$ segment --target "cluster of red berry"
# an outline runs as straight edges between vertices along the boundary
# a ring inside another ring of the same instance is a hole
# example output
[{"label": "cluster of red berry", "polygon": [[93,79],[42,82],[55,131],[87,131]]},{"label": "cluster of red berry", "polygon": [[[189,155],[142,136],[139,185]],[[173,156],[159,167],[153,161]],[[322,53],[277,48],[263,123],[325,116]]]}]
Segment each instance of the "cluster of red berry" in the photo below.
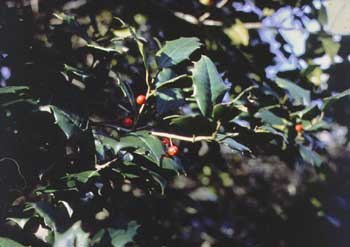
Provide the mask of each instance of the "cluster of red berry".
[{"label": "cluster of red berry", "polygon": [[[129,128],[133,126],[133,119],[129,117],[125,117],[122,122],[123,126]],[[137,96],[135,100],[138,105],[144,105],[146,102],[146,96],[144,95],[141,95]]]},{"label": "cluster of red berry", "polygon": [[[167,154],[170,156],[175,156],[179,153],[179,149],[176,145],[172,144],[169,138],[163,138],[162,141],[163,144],[167,146]],[[138,95],[135,100],[138,105],[140,105],[140,106],[145,104],[147,99],[145,95]],[[129,117],[125,117],[123,120],[123,126],[129,128],[133,126],[133,119]]]},{"label": "cluster of red berry", "polygon": [[171,143],[169,138],[163,138],[162,141],[163,144],[167,146],[167,154],[170,156],[174,156],[178,154],[179,152],[179,148],[175,145]]}]

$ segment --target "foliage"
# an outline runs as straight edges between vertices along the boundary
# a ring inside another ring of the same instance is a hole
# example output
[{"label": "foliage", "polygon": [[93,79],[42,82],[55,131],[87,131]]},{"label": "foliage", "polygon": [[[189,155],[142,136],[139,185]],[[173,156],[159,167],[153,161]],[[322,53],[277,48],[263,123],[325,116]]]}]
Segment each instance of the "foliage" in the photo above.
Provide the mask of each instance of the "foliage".
[{"label": "foliage", "polygon": [[[324,116],[332,103],[349,95],[349,91],[334,93],[327,90],[326,83],[320,76],[326,73],[313,60],[327,55],[333,62],[340,47],[323,28],[324,17],[314,5],[305,1],[290,1],[250,2],[256,7],[247,12],[237,7],[242,1],[194,1],[121,1],[121,5],[112,1],[78,1],[50,4],[40,3],[37,13],[34,6],[20,6],[1,3],[2,25],[24,37],[13,44],[6,41],[0,43],[4,55],[0,58],[1,66],[12,69],[12,77],[2,79],[4,85],[0,90],[0,116],[2,140],[10,140],[2,145],[1,165],[18,168],[0,180],[4,189],[1,194],[4,225],[17,229],[18,244],[12,243],[6,233],[0,240],[4,246],[125,246],[131,242],[144,246],[161,246],[165,244],[187,246],[227,246],[234,243],[249,247],[250,227],[242,223],[241,236],[230,233],[223,217],[215,223],[221,232],[200,231],[200,223],[181,229],[184,224],[175,212],[185,219],[193,217],[221,199],[236,205],[252,200],[250,195],[261,191],[257,187],[247,191],[240,183],[235,166],[239,164],[247,174],[256,173],[257,164],[252,161],[243,164],[246,158],[271,156],[278,157],[269,165],[285,179],[276,178],[278,182],[286,180],[289,196],[293,197],[300,186],[286,175],[295,176],[296,167],[313,170],[321,169],[327,154],[317,134],[329,128],[331,119]],[[307,50],[297,55],[286,31],[292,27],[271,26],[265,22],[285,9],[289,11],[293,6],[294,10],[292,17],[308,35],[305,43]],[[287,218],[289,206],[277,194],[265,199],[267,205],[260,209],[278,221]],[[288,70],[275,67],[275,73],[269,74],[267,68],[279,63],[278,55],[299,61],[298,65]],[[260,33],[267,29],[274,30],[270,37],[280,44],[278,52],[272,49]],[[254,241],[262,246],[283,246],[284,241],[266,242],[258,236]],[[302,18],[321,24],[319,31],[310,31]],[[179,146],[180,153],[171,157],[166,150],[173,145]],[[262,167],[269,180],[261,183],[273,185],[275,177]],[[139,95],[146,95],[146,104],[138,105],[134,100]],[[164,240],[161,232],[154,234],[151,228],[160,229],[160,224],[165,230]],[[10,41],[11,33],[1,28],[3,37]],[[21,177],[25,177],[25,188],[17,189]],[[169,210],[170,203],[174,208],[169,216],[160,205]],[[303,124],[303,131],[296,131],[295,124]],[[130,126],[125,124],[125,118],[131,118]],[[181,196],[178,201],[173,198],[178,192]],[[212,229],[214,224],[207,221],[207,227]],[[163,137],[170,139],[170,143],[164,143]],[[187,181],[181,188],[181,179]]]}]

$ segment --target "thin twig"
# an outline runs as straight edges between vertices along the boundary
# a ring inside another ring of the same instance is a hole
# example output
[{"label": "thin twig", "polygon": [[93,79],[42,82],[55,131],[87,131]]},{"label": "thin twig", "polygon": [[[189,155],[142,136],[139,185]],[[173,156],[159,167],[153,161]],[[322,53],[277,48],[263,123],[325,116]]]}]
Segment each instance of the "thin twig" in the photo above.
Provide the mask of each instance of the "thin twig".
[{"label": "thin twig", "polygon": [[[192,137],[188,136],[184,136],[175,134],[172,134],[164,132],[160,132],[152,131],[151,134],[155,136],[161,137],[165,137],[171,139],[175,139],[183,141],[195,143],[195,142],[206,141],[213,141],[216,139],[217,135],[218,132],[221,126],[221,122],[219,121],[218,120],[216,128],[212,135],[208,136],[197,136],[193,135]],[[234,136],[236,136],[235,134]]]}]

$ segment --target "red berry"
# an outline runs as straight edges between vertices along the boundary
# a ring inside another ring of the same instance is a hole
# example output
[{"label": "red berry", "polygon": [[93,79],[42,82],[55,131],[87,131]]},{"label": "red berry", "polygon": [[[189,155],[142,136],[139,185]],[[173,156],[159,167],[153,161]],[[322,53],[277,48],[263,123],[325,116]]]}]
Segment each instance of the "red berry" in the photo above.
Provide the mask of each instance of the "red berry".
[{"label": "red berry", "polygon": [[133,120],[129,117],[127,117],[123,119],[123,125],[126,127],[131,127],[133,124]]},{"label": "red berry", "polygon": [[297,133],[301,133],[304,129],[302,124],[296,124],[295,126],[295,130]]},{"label": "red berry", "polygon": [[165,145],[169,145],[170,143],[170,139],[165,137],[165,138],[162,139],[162,143]]},{"label": "red berry", "polygon": [[169,156],[174,156],[178,154],[179,152],[179,148],[177,146],[173,145],[169,147],[168,146],[167,152]]},{"label": "red berry", "polygon": [[138,105],[142,105],[146,103],[146,96],[144,95],[139,95],[138,97],[137,95],[136,102]]}]

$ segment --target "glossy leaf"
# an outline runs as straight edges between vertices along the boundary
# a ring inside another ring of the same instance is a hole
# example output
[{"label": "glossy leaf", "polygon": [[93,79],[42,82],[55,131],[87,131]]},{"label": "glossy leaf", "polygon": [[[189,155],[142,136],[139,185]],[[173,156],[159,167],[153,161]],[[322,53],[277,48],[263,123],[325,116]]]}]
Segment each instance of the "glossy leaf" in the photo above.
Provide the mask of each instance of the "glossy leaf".
[{"label": "glossy leaf", "polygon": [[217,70],[214,64],[211,59],[203,55],[200,60],[195,63],[193,71],[193,78],[194,96],[197,102],[199,108],[201,112],[204,116],[210,117],[212,113],[213,109],[213,105],[219,103],[227,90],[227,88]]},{"label": "glossy leaf", "polygon": [[183,37],[178,39],[170,41],[167,41],[163,47],[157,52],[157,63],[159,67],[163,68],[167,68],[176,65],[189,58],[190,55],[201,46],[201,44],[198,38],[190,37],[192,38],[185,38]]},{"label": "glossy leaf", "polygon": [[50,108],[53,114],[55,119],[55,123],[60,127],[65,134],[68,139],[72,137],[74,135],[78,133],[87,129],[87,121],[80,117],[74,114],[71,114],[55,106],[51,105]]}]

